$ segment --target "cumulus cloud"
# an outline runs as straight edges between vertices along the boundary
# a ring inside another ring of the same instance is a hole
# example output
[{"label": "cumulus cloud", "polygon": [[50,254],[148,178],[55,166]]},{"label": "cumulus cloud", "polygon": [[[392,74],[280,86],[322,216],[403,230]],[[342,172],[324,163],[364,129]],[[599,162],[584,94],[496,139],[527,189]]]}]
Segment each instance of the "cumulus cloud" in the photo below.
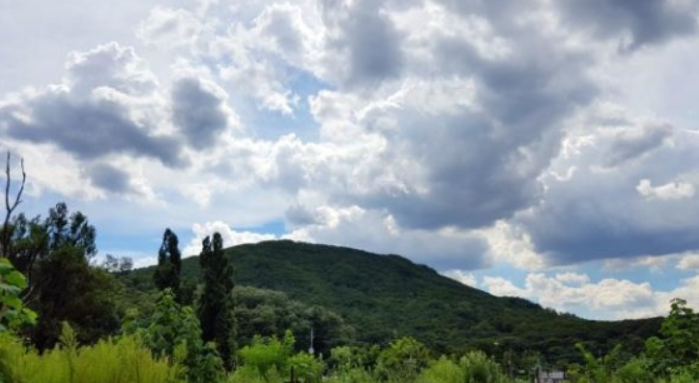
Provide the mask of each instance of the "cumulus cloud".
[{"label": "cumulus cloud", "polygon": [[442,273],[442,275],[455,280],[465,285],[472,287],[478,287],[478,282],[477,277],[472,273],[461,270],[455,269],[453,270],[448,270]]},{"label": "cumulus cloud", "polygon": [[377,1],[363,0],[354,1],[349,3],[331,0],[323,2],[323,17],[330,32],[327,44],[331,51],[339,57],[334,61],[342,66],[338,67],[344,71],[344,81],[350,85],[367,83],[372,84],[398,76],[402,70],[404,58],[401,48],[403,36],[397,32],[382,3]]},{"label": "cumulus cloud", "polygon": [[687,254],[682,256],[680,260],[677,264],[676,267],[681,270],[699,270],[699,254]]},{"label": "cumulus cloud", "polygon": [[214,83],[195,76],[189,76],[178,79],[173,85],[172,96],[173,123],[185,136],[188,144],[198,150],[214,144],[221,133],[236,123],[237,118],[226,102],[227,94]]},{"label": "cumulus cloud", "polygon": [[313,224],[304,226],[291,232],[287,237],[293,239],[355,247],[382,254],[397,254],[405,256],[418,263],[428,263],[439,271],[458,269],[466,270],[483,267],[487,261],[487,245],[483,238],[477,235],[455,230],[442,230],[438,232],[403,228],[398,225],[393,217],[384,212],[368,210],[355,206],[344,208],[336,208],[328,206],[323,206],[304,214],[304,219],[312,219]]},{"label": "cumulus cloud", "polygon": [[575,0],[555,3],[562,9],[564,20],[593,33],[597,36],[618,39],[620,49],[624,51],[632,51],[647,45],[659,44],[673,38],[689,35],[695,33],[697,29],[697,5],[695,1],[629,0]]},{"label": "cumulus cloud", "polygon": [[82,160],[95,160],[111,155],[132,155],[152,158],[172,167],[182,167],[186,162],[181,153],[182,144],[178,138],[160,133],[157,126],[150,118],[148,108],[158,108],[158,103],[153,92],[157,84],[152,74],[146,70],[132,48],[125,48],[114,42],[84,53],[72,53],[68,65],[68,76],[63,83],[37,91],[28,91],[0,102],[0,128],[13,138],[18,140],[55,145]]},{"label": "cumulus cloud", "polygon": [[239,231],[232,229],[229,225],[222,221],[213,221],[201,224],[199,223],[192,224],[192,231],[194,236],[190,242],[183,250],[183,255],[188,256],[199,255],[202,247],[202,242],[205,237],[210,236],[217,232],[221,235],[224,248],[250,243],[256,243],[269,240],[280,239],[276,236],[271,234],[263,234],[247,231]]},{"label": "cumulus cloud", "polygon": [[650,154],[653,150],[670,143],[673,135],[673,128],[666,124],[660,124],[658,125],[641,126],[637,127],[633,126],[619,129],[619,130],[611,133],[611,137],[606,138],[611,142],[604,163],[605,165],[611,167],[617,166],[625,162]]},{"label": "cumulus cloud", "polygon": [[650,283],[635,283],[630,281],[610,278],[592,282],[587,275],[575,273],[560,273],[552,276],[542,273],[534,273],[527,276],[523,287],[517,286],[508,280],[501,277],[484,277],[483,284],[490,293],[501,296],[517,296],[533,300],[545,307],[549,307],[564,312],[578,312],[585,311],[587,317],[594,314],[596,318],[612,319],[633,318],[661,315],[667,311],[667,295],[674,292],[659,292],[654,290]]},{"label": "cumulus cloud", "polygon": [[[569,264],[598,259],[622,258],[627,260],[649,255],[655,256],[682,253],[695,249],[699,244],[694,233],[699,227],[699,221],[689,212],[698,207],[693,194],[698,175],[691,164],[695,155],[697,140],[693,135],[661,123],[650,123],[642,118],[597,118],[593,116],[582,123],[581,130],[572,130],[564,149],[549,168],[550,172],[560,174],[572,169],[568,177],[545,176],[546,195],[539,205],[527,211],[519,213],[513,224],[520,224],[531,237],[535,250],[546,257],[548,264]],[[608,167],[610,155],[619,150],[615,167]]]},{"label": "cumulus cloud", "polygon": [[157,7],[150,12],[147,19],[140,24],[137,34],[141,39],[147,43],[155,46],[164,44],[169,47],[187,45],[191,48],[196,42],[197,37],[202,33],[205,27],[197,17],[193,13],[183,9],[176,9]]},{"label": "cumulus cloud", "polygon": [[695,195],[695,190],[692,184],[681,182],[675,182],[653,187],[650,180],[646,179],[642,179],[639,183],[636,189],[641,195],[647,198],[657,198],[665,200],[682,199],[691,198]]},{"label": "cumulus cloud", "polygon": [[91,166],[89,170],[90,178],[97,187],[119,194],[127,193],[131,190],[129,174],[124,171],[109,164],[102,163]]}]

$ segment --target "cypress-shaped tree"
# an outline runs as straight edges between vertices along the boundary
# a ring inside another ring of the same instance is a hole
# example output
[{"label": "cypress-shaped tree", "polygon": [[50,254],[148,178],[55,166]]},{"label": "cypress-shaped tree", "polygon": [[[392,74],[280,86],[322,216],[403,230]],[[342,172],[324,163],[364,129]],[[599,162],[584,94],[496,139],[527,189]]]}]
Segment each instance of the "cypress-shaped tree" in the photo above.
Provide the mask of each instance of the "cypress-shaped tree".
[{"label": "cypress-shaped tree", "polygon": [[175,295],[176,299],[180,294],[181,253],[178,247],[178,237],[168,227],[163,234],[163,240],[158,255],[158,265],[155,270],[153,277],[156,287],[160,290],[171,289]]},{"label": "cypress-shaped tree", "polygon": [[233,269],[225,255],[223,249],[222,239],[219,233],[214,233],[212,242],[208,236],[203,240],[200,262],[203,275],[204,285],[203,291],[199,301],[199,308],[198,312],[202,330],[202,338],[205,342],[212,341],[216,344],[217,349],[227,369],[232,369],[234,362],[236,327],[234,315],[233,289],[234,285],[233,276]]}]

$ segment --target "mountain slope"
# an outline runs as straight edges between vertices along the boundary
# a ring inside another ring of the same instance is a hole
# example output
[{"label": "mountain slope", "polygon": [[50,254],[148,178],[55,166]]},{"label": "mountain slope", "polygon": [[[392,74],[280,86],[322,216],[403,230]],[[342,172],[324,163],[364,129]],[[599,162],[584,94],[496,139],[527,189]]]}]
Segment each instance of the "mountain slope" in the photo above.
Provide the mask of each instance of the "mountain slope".
[{"label": "mountain slope", "polygon": [[[355,328],[358,342],[385,343],[397,336],[412,335],[438,352],[456,352],[475,347],[496,353],[506,351],[523,352],[527,350],[538,351],[552,359],[577,359],[574,344],[578,341],[587,341],[593,350],[607,351],[620,341],[631,347],[639,347],[643,339],[656,332],[659,324],[657,319],[638,321],[606,322],[584,320],[567,314],[559,314],[520,298],[499,298],[442,276],[427,266],[416,265],[404,258],[394,255],[378,255],[349,248],[282,241],[272,241],[251,245],[242,245],[225,250],[234,263],[236,283],[261,288],[282,291],[292,299],[309,304],[323,306],[339,314]],[[183,277],[197,279],[199,275],[198,257],[183,260]],[[143,279],[152,274],[152,268],[134,271],[129,278]]]}]

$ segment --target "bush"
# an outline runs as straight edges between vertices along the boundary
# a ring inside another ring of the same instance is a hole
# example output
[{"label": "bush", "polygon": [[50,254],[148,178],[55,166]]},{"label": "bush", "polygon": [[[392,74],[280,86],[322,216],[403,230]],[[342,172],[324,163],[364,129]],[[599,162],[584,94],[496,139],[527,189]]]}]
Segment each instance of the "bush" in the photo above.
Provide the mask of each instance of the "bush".
[{"label": "bush", "polygon": [[615,380],[621,383],[652,383],[657,382],[657,380],[650,371],[649,361],[644,358],[633,358],[618,369],[615,373]]},{"label": "bush", "polygon": [[290,376],[294,376],[295,380],[301,383],[316,383],[321,381],[325,367],[323,361],[314,357],[313,355],[301,352],[295,355],[288,360],[288,365]]},{"label": "bush", "polygon": [[464,383],[505,383],[507,380],[499,365],[493,360],[487,357],[486,354],[480,351],[477,351],[468,353],[460,359],[459,364],[464,371],[465,375]]},{"label": "bush", "polygon": [[149,349],[143,346],[136,337],[126,336],[116,340],[103,340],[92,346],[77,348],[75,344],[75,338],[71,331],[64,331],[64,345],[47,351],[40,355],[33,349],[28,349],[17,339],[6,334],[0,336],[0,382],[25,383],[92,383],[99,382],[122,383],[177,383],[179,371],[178,366],[170,366],[167,361],[154,359]]},{"label": "bush", "polygon": [[431,359],[428,349],[421,343],[413,338],[409,337],[404,337],[393,342],[379,354],[376,370],[377,375],[386,380],[404,382],[413,380],[420,372],[424,368],[428,365]]},{"label": "bush", "polygon": [[432,362],[428,368],[421,373],[417,380],[418,383],[462,383],[466,381],[466,374],[463,368],[456,363],[443,356],[439,360]]},{"label": "bush", "polygon": [[295,341],[292,332],[288,331],[281,341],[275,336],[268,338],[263,338],[258,336],[254,337],[251,345],[244,347],[239,352],[242,359],[242,365],[248,369],[254,370],[261,376],[266,379],[273,368],[276,372],[286,372],[287,362],[292,354]]}]

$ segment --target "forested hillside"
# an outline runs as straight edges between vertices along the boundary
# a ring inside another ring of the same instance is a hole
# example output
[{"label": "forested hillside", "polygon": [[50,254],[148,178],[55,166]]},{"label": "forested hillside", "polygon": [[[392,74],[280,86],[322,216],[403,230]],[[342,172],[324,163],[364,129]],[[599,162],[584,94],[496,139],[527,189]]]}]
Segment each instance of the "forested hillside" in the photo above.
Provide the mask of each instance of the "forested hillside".
[{"label": "forested hillside", "polygon": [[[427,266],[417,265],[398,255],[378,255],[349,248],[284,241],[272,241],[251,245],[243,245],[227,249],[226,253],[234,265],[236,284],[285,293],[289,299],[311,306],[320,306],[340,315],[346,325],[352,327],[352,341],[369,344],[385,344],[401,336],[413,336],[438,353],[460,353],[470,349],[481,349],[492,353],[541,354],[548,362],[580,360],[581,356],[575,349],[576,342],[583,341],[595,352],[606,353],[620,343],[630,350],[641,350],[644,340],[658,331],[660,319],[612,322],[589,321],[567,314],[560,314],[520,298],[499,298],[444,277]],[[128,286],[143,291],[154,289],[152,282],[153,268],[146,268],[121,276]],[[197,281],[200,275],[198,257],[191,257],[182,261],[182,276],[184,280]],[[348,331],[341,331],[343,337],[348,337]]]}]

